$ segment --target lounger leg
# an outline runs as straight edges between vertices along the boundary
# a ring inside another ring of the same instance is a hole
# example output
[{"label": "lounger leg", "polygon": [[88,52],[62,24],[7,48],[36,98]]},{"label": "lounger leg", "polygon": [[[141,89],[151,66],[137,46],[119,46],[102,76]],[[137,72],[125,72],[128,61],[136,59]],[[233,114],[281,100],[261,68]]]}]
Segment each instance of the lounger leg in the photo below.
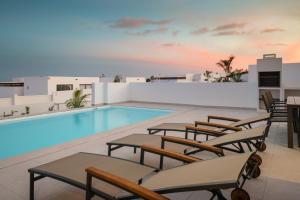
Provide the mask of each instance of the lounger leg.
[{"label": "lounger leg", "polygon": [[226,199],[222,193],[221,190],[217,189],[218,190],[211,190],[211,191],[213,194],[211,198],[209,199],[212,200],[217,196],[217,199],[220,200],[226,200]]},{"label": "lounger leg", "polygon": [[111,156],[111,145],[108,145],[108,156]]},{"label": "lounger leg", "polygon": [[245,153],[244,149],[241,143],[239,141],[238,145],[241,153]]},{"label": "lounger leg", "polygon": [[140,164],[142,164],[143,166],[144,162],[144,156],[145,152],[142,148],[141,150],[140,157]]},{"label": "lounger leg", "polygon": [[30,172],[30,185],[29,198],[30,200],[34,200],[34,173],[32,172]]},{"label": "lounger leg", "polygon": [[160,156],[160,160],[159,169],[163,169],[163,160],[164,158],[161,154]]},{"label": "lounger leg", "polygon": [[250,142],[246,142],[247,145],[250,152],[252,152],[252,149],[250,144],[248,143]]},{"label": "lounger leg", "polygon": [[[164,158],[161,154],[160,156],[160,160],[159,169],[163,169],[163,163],[164,161],[163,160]],[[161,149],[164,149],[165,147],[165,142],[166,141],[162,140],[161,145]]]},{"label": "lounger leg", "polygon": [[90,200],[92,197],[91,188],[92,180],[92,176],[88,174],[87,173],[86,186],[86,200]]}]

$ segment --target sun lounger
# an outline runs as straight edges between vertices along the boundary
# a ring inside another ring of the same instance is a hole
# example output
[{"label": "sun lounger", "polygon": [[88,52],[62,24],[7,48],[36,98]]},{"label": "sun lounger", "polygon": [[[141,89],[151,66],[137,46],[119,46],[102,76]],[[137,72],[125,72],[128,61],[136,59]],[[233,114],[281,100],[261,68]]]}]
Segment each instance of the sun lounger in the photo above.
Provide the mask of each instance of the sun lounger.
[{"label": "sun lounger", "polygon": [[[195,123],[164,123],[151,127],[147,129],[149,134],[155,134],[163,131],[163,135],[167,135],[165,134],[170,131],[183,132],[187,134],[186,131],[186,127],[196,127],[208,129],[218,131],[218,132],[233,131],[233,132],[242,130],[241,129],[241,127],[250,128],[252,124],[259,122],[268,120],[270,118],[270,114],[269,113],[265,113],[252,117],[244,119],[239,119],[220,116],[210,115],[208,117],[208,122],[195,121]],[[212,119],[231,122],[230,124],[226,124],[214,123],[211,122]],[[190,130],[190,132],[194,133],[196,131]],[[186,139],[186,134],[185,137]]]},{"label": "sun lounger", "polygon": [[[52,178],[69,184],[81,189],[86,190],[86,199],[89,200],[95,195],[107,199],[135,199],[140,197],[149,200],[166,200],[167,198],[159,194],[175,193],[179,192],[201,190],[207,190],[220,199],[224,199],[221,190],[225,189],[234,188],[231,195],[232,199],[250,199],[249,194],[242,188],[246,180],[251,178],[257,169],[257,164],[253,163],[252,158],[253,154],[247,154],[230,156],[204,161],[199,161],[192,157],[186,156],[178,159],[191,164],[185,165],[162,171],[159,171],[155,168],[125,160],[101,155],[86,153],[77,153],[77,154],[66,157],[28,170],[30,174],[30,200],[34,200],[34,186],[36,181],[46,177]],[[146,148],[142,147],[143,151],[151,151],[151,147]]]},{"label": "sun lounger", "polygon": [[[269,125],[264,125],[259,127],[248,129],[233,133],[229,134],[224,134],[220,132],[215,132],[218,134],[214,134],[215,130],[207,134],[215,135],[215,138],[204,142],[195,141],[195,140],[184,139],[179,137],[165,136],[156,135],[140,134],[134,134],[118,139],[111,141],[107,143],[108,147],[108,155],[110,156],[112,151],[124,147],[133,147],[134,149],[139,148],[143,145],[147,144],[152,146],[159,147],[172,150],[180,153],[189,154],[189,155],[200,151],[208,151],[220,156],[224,155],[223,149],[239,153],[244,153],[245,151],[244,146],[241,144],[246,144],[249,150],[249,151],[253,151],[253,148],[260,151],[264,151],[266,148],[264,141],[269,129]],[[206,129],[201,129],[206,135]]]}]

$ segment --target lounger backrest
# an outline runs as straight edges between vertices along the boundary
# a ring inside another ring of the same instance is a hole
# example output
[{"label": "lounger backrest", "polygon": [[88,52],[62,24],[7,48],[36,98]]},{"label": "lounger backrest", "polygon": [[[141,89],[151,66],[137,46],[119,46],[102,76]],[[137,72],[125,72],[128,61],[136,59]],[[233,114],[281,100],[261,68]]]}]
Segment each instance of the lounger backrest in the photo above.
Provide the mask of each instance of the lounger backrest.
[{"label": "lounger backrest", "polygon": [[197,188],[207,189],[211,188],[231,186],[235,185],[240,177],[241,172],[252,153],[244,153],[246,154],[241,154],[217,158],[201,162],[197,162],[190,164],[162,171],[155,175],[145,181],[142,185],[143,186],[153,191],[170,191],[178,189],[191,188]]},{"label": "lounger backrest", "polygon": [[211,145],[214,146],[218,146],[235,143],[238,142],[243,142],[252,140],[256,138],[261,138],[266,136],[266,131],[268,127],[268,125],[264,125],[255,128],[243,130],[238,132],[227,134],[223,136],[219,137],[203,142],[203,144]]},{"label": "lounger backrest", "polygon": [[262,99],[266,109],[269,113],[270,109],[271,104],[267,97],[265,93],[262,94]]},{"label": "lounger backrest", "polygon": [[274,101],[272,93],[270,91],[266,91],[265,93],[270,103],[271,102],[272,103]]},{"label": "lounger backrest", "polygon": [[265,113],[252,117],[241,120],[237,122],[232,123],[229,125],[237,127],[243,126],[249,124],[257,123],[258,122],[265,121],[269,120],[270,116],[270,114],[268,113]]}]

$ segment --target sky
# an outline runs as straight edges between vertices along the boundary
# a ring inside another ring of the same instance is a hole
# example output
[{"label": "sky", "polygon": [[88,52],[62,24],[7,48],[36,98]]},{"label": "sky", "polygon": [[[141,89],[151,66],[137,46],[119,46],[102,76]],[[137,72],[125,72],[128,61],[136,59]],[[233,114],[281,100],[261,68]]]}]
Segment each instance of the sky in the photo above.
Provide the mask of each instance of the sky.
[{"label": "sky", "polygon": [[236,57],[233,67],[246,69],[249,64],[255,64],[257,59],[265,53],[274,53],[283,58],[283,62],[300,62],[300,1],[296,0],[195,0],[54,0],[45,1],[15,0],[1,2],[0,11],[0,81],[8,81],[17,76],[35,76],[40,75],[97,76],[101,75],[112,76],[119,74],[124,76],[177,75],[202,72],[206,70],[219,70],[216,64],[220,59],[225,59],[231,55]]}]

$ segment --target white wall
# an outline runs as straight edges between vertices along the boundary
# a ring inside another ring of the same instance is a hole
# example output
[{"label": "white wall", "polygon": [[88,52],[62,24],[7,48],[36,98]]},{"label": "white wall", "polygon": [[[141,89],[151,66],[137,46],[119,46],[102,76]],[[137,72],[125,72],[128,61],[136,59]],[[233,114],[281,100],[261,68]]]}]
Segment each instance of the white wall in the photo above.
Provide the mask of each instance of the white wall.
[{"label": "white wall", "polygon": [[144,77],[126,77],[126,82],[125,80],[126,83],[137,82],[146,82],[146,78]]},{"label": "white wall", "polygon": [[285,88],[295,88],[300,89],[300,63],[293,63],[289,64],[283,64],[282,73],[282,87]]},{"label": "white wall", "polygon": [[0,98],[0,107],[6,107],[12,105],[13,101],[12,103],[12,98]]},{"label": "white wall", "polygon": [[53,103],[35,103],[35,104],[17,105],[13,105],[4,107],[0,107],[0,120],[3,116],[5,111],[5,113],[6,115],[11,113],[11,111],[16,111],[18,112],[14,113],[14,116],[19,116],[27,112],[25,107],[29,107],[30,109],[30,114],[37,114],[44,113],[50,111],[48,110],[52,105],[53,107]]},{"label": "white wall", "polygon": [[24,94],[25,96],[36,95],[48,95],[48,77],[25,77],[23,78],[24,82]]},{"label": "white wall", "polygon": [[27,105],[31,104],[46,103],[51,103],[52,101],[52,97],[49,95],[42,95],[26,96],[19,96],[15,95],[13,100],[14,105]]},{"label": "white wall", "polygon": [[130,83],[129,88],[129,100],[133,101],[152,102],[168,103],[197,105],[208,106],[240,107],[247,108],[257,108],[257,93],[256,84],[252,83],[175,83],[169,82],[171,83]]},{"label": "white wall", "polygon": [[0,87],[0,98],[8,98],[12,97],[16,94],[19,95],[23,95],[23,87]]},{"label": "white wall", "polygon": [[56,93],[56,86],[59,84],[72,84],[74,90],[76,89],[80,89],[80,84],[91,84],[100,82],[98,77],[48,77],[48,93],[49,95],[54,93],[55,91]]},{"label": "white wall", "polygon": [[[140,84],[138,83],[105,83],[104,87],[105,103],[113,103],[124,102],[129,100],[129,84]],[[148,84],[146,83],[139,83],[142,84]]]},{"label": "white wall", "polygon": [[102,83],[93,83],[92,90],[92,105],[96,105],[103,104],[105,103],[104,86],[106,84]]}]

